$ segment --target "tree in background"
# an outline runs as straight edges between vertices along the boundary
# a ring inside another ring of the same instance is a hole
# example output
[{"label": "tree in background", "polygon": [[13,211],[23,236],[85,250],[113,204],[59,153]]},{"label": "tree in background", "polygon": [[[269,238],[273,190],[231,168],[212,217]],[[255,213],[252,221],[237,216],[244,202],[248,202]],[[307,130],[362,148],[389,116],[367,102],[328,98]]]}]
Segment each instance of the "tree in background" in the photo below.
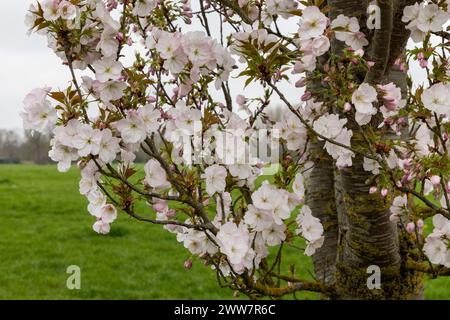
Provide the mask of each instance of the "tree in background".
[{"label": "tree in background", "polygon": [[[89,199],[88,212],[95,217],[94,231],[106,235],[117,216],[117,208],[135,219],[161,225],[194,255],[216,271],[219,283],[255,298],[263,296],[279,297],[307,289],[334,299],[414,299],[423,297],[423,275],[434,277],[450,275],[449,149],[450,111],[449,33],[443,29],[449,18],[449,1],[378,0],[373,2],[357,0],[302,1],[290,0],[228,0],[192,1],[120,0],[45,0],[31,6],[26,22],[30,30],[46,36],[49,45],[68,68],[73,80],[66,90],[35,89],[25,98],[22,116],[26,128],[38,131],[53,129],[50,156],[64,172],[77,160],[81,171],[80,192]],[[297,265],[287,265],[284,253],[290,248],[314,258],[315,280],[299,279]],[[425,84],[412,79],[408,69],[417,63],[426,73]],[[273,161],[281,164],[274,177],[262,177],[262,168]],[[368,285],[368,269],[381,271],[381,285]],[[142,175],[134,164],[139,149],[148,156]],[[240,84],[260,87],[258,97],[246,97]],[[424,235],[424,220],[431,217],[433,230]],[[149,204],[147,212],[136,212],[137,202]],[[281,104],[277,115],[269,110],[276,100]],[[414,42],[413,49],[405,48],[409,39]],[[298,25],[294,31],[288,27],[292,21]]]},{"label": "tree in background", "polygon": [[13,130],[0,130],[0,159],[4,159],[13,162],[18,160],[20,156],[20,142],[19,135]]},{"label": "tree in background", "polygon": [[23,134],[21,134],[14,130],[1,129],[0,132],[0,161],[9,163],[12,162],[20,162],[24,161],[28,162],[32,162],[36,164],[47,164],[52,162],[48,155],[50,139],[50,132],[43,133],[39,132],[33,132],[29,130],[25,130]]}]

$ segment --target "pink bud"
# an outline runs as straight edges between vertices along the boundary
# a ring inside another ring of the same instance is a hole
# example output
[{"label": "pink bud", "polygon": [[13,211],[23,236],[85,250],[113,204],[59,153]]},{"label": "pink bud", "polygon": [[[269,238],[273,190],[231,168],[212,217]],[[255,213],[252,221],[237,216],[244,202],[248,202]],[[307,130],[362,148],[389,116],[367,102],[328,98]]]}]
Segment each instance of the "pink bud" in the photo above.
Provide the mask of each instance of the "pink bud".
[{"label": "pink bud", "polygon": [[369,194],[373,194],[377,192],[377,187],[373,186],[369,189]]},{"label": "pink bud", "polygon": [[405,124],[406,123],[406,119],[403,117],[402,117],[398,119],[397,122],[398,125]]},{"label": "pink bud", "polygon": [[420,67],[424,69],[428,67],[428,61],[424,59],[420,59],[422,60],[419,60],[419,63]]},{"label": "pink bud", "polygon": [[166,210],[168,206],[167,202],[163,200],[162,200],[153,204],[153,209],[157,212],[162,212]]},{"label": "pink bud", "polygon": [[396,108],[398,104],[396,100],[394,99],[385,99],[385,105],[388,109],[392,111],[392,110],[396,110],[394,109]]},{"label": "pink bud", "polygon": [[384,118],[384,123],[389,126],[393,124],[394,122],[395,121],[391,118],[386,118],[385,120]]},{"label": "pink bud", "polygon": [[193,263],[191,259],[189,259],[185,261],[184,264],[184,268],[189,270],[190,269],[192,268]]},{"label": "pink bud", "polygon": [[364,51],[362,48],[357,50],[353,53],[356,55],[360,57],[363,57],[364,55]]},{"label": "pink bud", "polygon": [[244,96],[240,94],[238,96],[237,94],[236,101],[238,104],[238,105],[242,106],[245,105],[246,101],[246,100],[245,96]]},{"label": "pink bud", "polygon": [[421,219],[420,218],[417,222],[418,229],[419,228],[423,228],[424,226],[424,221]]},{"label": "pink bud", "polygon": [[413,233],[415,229],[415,224],[413,222],[409,222],[406,226],[406,231],[409,233]]},{"label": "pink bud", "polygon": [[295,85],[298,89],[299,88],[305,87],[307,82],[306,78],[303,78],[299,80],[295,83]]},{"label": "pink bud", "polygon": [[171,218],[175,216],[176,215],[176,211],[173,209],[171,209],[167,211],[166,216],[169,218]]},{"label": "pink bud", "polygon": [[346,102],[344,105],[344,112],[348,112],[352,110],[352,105],[350,103]]},{"label": "pink bud", "polygon": [[381,191],[381,193],[382,197],[386,197],[388,193],[388,190],[385,188],[384,187]]},{"label": "pink bud", "polygon": [[416,223],[417,225],[419,235],[420,234],[424,233],[423,232],[424,225],[424,221],[421,219],[419,219]]},{"label": "pink bud", "polygon": [[154,96],[149,96],[148,98],[147,96],[147,101],[150,103],[155,103],[157,100],[158,99]]},{"label": "pink bud", "polygon": [[375,64],[375,62],[373,61],[368,61],[367,64],[369,68],[372,68]]},{"label": "pink bud", "polygon": [[437,187],[435,186],[439,186],[441,179],[439,176],[435,175],[434,175],[432,176],[431,176],[430,180],[433,185],[433,186]]},{"label": "pink bud", "polygon": [[312,93],[310,92],[306,92],[302,95],[301,100],[302,101],[307,101],[311,99],[312,97]]},{"label": "pink bud", "polygon": [[116,36],[116,39],[120,42],[122,42],[124,38],[123,33],[119,32],[118,32]]},{"label": "pink bud", "polygon": [[404,174],[401,181],[402,181],[402,184],[405,184],[412,179],[412,177],[411,173],[408,172]]}]

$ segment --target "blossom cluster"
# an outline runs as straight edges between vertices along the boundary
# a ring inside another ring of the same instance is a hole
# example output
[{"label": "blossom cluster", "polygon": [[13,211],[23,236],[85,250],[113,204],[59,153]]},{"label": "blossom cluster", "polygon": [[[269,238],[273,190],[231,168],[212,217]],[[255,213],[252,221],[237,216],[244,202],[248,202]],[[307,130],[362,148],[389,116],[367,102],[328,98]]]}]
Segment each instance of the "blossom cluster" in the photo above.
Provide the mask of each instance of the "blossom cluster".
[{"label": "blossom cluster", "polygon": [[[193,9],[189,1],[171,1],[169,6],[162,1],[43,0],[39,5],[32,5],[26,20],[28,28],[47,36],[49,46],[70,70],[72,84],[61,92],[47,87],[33,90],[25,98],[21,115],[26,129],[53,133],[49,157],[58,163],[58,171],[67,172],[76,160],[81,172],[79,191],[89,202],[87,210],[95,219],[93,230],[106,235],[121,209],[132,217],[163,225],[193,255],[197,256],[225,277],[245,274],[257,278],[256,269],[267,269],[270,248],[293,244],[295,237],[306,240],[305,255],[313,255],[325,241],[324,228],[312,208],[305,204],[305,185],[316,155],[309,154],[309,143],[319,141],[339,170],[353,165],[356,158],[373,177],[369,193],[392,202],[390,221],[422,236],[425,217],[410,213],[415,209],[409,197],[416,190],[422,200],[440,213],[448,212],[450,188],[446,173],[450,148],[449,129],[450,107],[449,62],[445,46],[417,48],[397,59],[406,62],[408,57],[433,60],[428,85],[404,88],[393,82],[367,83],[351,72],[369,72],[374,65],[365,49],[369,43],[356,18],[339,15],[331,21],[318,6],[304,6],[293,0],[268,0],[257,6],[253,1],[240,0],[236,2],[247,16],[239,15],[246,23],[237,24],[233,12],[223,12],[210,1],[202,2],[203,10],[213,10],[232,26],[233,33],[222,30],[220,37],[214,38],[204,17]],[[403,19],[416,41],[439,31],[448,19],[448,5],[423,2],[405,8]],[[426,238],[424,252],[432,263],[449,266],[449,221],[442,215],[434,215],[435,230]],[[241,76],[248,77],[246,84],[259,81],[262,86],[260,97],[253,99],[238,94],[236,101],[240,109],[236,111],[228,81]],[[290,80],[290,73],[300,76],[292,90],[306,87],[306,92],[292,105],[281,92],[281,81]],[[298,30],[292,35],[282,35],[272,28],[275,22],[289,18],[298,19]],[[206,31],[181,32],[195,14],[201,19]],[[276,94],[288,106],[280,114],[271,115],[268,108]],[[275,158],[280,168],[271,180],[263,178],[264,168]],[[333,38],[345,44],[341,58],[330,53]],[[271,161],[251,152],[262,149],[273,141],[282,142],[270,147]],[[125,46],[135,51],[134,61],[123,60]],[[142,218],[136,211],[137,202],[143,199],[147,206]],[[138,151],[147,157],[143,166],[135,164]],[[308,81],[312,78],[322,86],[316,93]],[[410,139],[402,139],[409,126]],[[83,73],[80,81],[76,78],[81,69]],[[413,94],[405,98],[406,88]]]},{"label": "blossom cluster", "polygon": [[422,42],[429,32],[438,32],[442,30],[443,26],[450,18],[450,8],[448,8],[447,12],[445,11],[435,3],[430,3],[427,1],[420,2],[422,3],[417,2],[413,5],[405,7],[403,14],[402,21],[407,24],[406,28],[410,30],[412,39],[416,42]]},{"label": "blossom cluster", "polygon": [[178,76],[183,72],[187,74],[183,79],[183,84],[179,89],[178,96],[183,97],[189,92],[193,84],[199,81],[200,76],[210,73],[216,69],[215,75],[216,79],[215,85],[217,89],[221,87],[222,83],[227,80],[235,64],[234,60],[228,51],[218,42],[200,31],[193,31],[182,34],[178,32],[168,32],[155,28],[147,39],[146,44],[149,49],[155,49],[164,61],[164,67],[174,75]]},{"label": "blossom cluster", "polygon": [[424,251],[432,263],[445,266],[450,268],[450,221],[440,214],[438,214],[433,217],[433,221],[434,229],[432,233],[427,236],[426,241],[424,247]]}]

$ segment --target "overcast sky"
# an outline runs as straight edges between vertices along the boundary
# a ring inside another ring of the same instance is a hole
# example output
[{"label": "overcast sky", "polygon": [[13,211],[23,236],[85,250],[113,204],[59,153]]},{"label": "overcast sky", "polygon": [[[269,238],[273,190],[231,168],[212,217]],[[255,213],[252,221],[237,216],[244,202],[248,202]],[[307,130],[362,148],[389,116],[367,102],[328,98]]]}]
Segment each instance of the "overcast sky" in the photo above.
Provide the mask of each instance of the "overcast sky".
[{"label": "overcast sky", "polygon": [[[67,69],[47,46],[45,36],[34,34],[28,36],[24,21],[25,15],[32,0],[3,0],[0,12],[0,34],[1,38],[0,45],[0,128],[17,129],[22,128],[22,122],[18,114],[22,107],[22,102],[25,95],[34,88],[47,85],[53,88],[66,88],[69,80],[69,73]],[[292,102],[299,99],[301,93],[296,90],[287,90],[286,86],[282,86]],[[237,82],[235,80],[231,81],[233,94],[242,93],[243,79]],[[260,88],[250,87],[245,92],[247,96],[257,96],[260,92]],[[417,68],[414,68],[415,79],[423,79],[423,72]],[[295,28],[295,23],[291,19],[289,26]]]},{"label": "overcast sky", "polygon": [[54,87],[64,87],[69,81],[67,70],[61,64],[59,60],[46,45],[46,39],[42,36],[35,34],[27,36],[27,32],[24,22],[24,18],[29,6],[32,1],[28,0],[14,0],[12,1],[2,1],[2,10],[0,10],[0,33],[1,37],[0,46],[0,128],[22,128],[22,122],[18,114],[22,107],[22,101],[25,95],[34,88],[46,85]]}]

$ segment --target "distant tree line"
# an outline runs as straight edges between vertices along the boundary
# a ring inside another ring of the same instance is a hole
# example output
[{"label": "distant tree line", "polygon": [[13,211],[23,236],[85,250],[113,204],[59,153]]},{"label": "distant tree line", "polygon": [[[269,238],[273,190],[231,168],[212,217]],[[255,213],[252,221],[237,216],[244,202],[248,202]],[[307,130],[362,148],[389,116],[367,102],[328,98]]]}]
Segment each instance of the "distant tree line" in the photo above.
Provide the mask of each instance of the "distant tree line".
[{"label": "distant tree line", "polygon": [[38,164],[45,164],[53,162],[48,156],[50,137],[50,135],[37,132],[26,131],[22,133],[20,131],[14,130],[0,129],[0,163],[11,163],[30,162]]},{"label": "distant tree line", "polygon": [[[17,130],[7,129],[0,129],[0,164],[5,163],[22,163],[26,162],[38,164],[48,164],[53,162],[48,155],[51,137],[50,133],[41,133],[28,130],[21,132]],[[145,162],[147,157],[144,153],[137,153],[136,162]]]}]

